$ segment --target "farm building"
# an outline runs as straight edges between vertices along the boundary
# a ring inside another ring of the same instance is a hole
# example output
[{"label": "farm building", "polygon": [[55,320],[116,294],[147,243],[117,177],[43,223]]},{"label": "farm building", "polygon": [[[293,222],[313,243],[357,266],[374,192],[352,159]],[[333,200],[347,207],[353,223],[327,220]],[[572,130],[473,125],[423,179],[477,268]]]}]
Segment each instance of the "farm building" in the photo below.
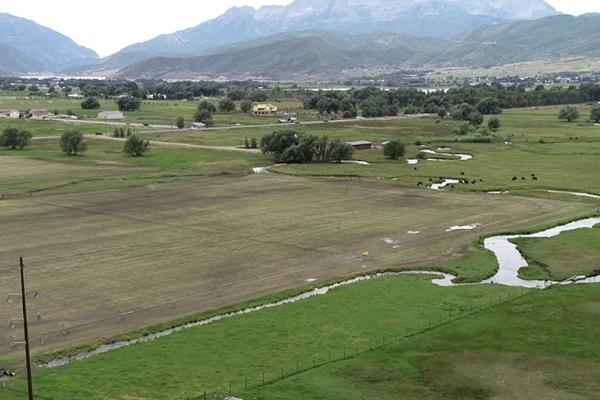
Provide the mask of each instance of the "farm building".
[{"label": "farm building", "polygon": [[259,116],[273,116],[277,115],[278,107],[271,104],[258,104],[253,107],[253,114]]},{"label": "farm building", "polygon": [[207,125],[203,123],[199,122],[194,122],[196,123],[193,123],[191,128],[194,130],[203,130],[207,128]]},{"label": "farm building", "polygon": [[124,116],[123,112],[119,111],[107,111],[99,113],[97,118],[101,120],[120,120],[124,118]]},{"label": "farm building", "polygon": [[20,116],[20,114],[18,110],[0,110],[0,118],[5,118],[18,119]]},{"label": "farm building", "polygon": [[48,119],[49,115],[49,114],[48,110],[44,109],[32,109],[27,113],[28,118],[39,120]]},{"label": "farm building", "polygon": [[371,150],[373,146],[373,143],[368,141],[354,141],[352,142],[351,142],[346,143],[350,145],[356,150]]}]

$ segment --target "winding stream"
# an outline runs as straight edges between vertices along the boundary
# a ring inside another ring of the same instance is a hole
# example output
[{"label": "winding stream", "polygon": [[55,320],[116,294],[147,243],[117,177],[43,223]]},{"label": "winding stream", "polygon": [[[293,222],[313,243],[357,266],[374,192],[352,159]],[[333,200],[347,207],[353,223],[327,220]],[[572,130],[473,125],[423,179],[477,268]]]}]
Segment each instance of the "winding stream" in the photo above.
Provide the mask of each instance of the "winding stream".
[{"label": "winding stream", "polygon": [[[145,343],[188,329],[208,325],[222,320],[252,313],[271,308],[294,303],[317,296],[326,295],[330,290],[377,278],[393,276],[422,275],[437,276],[431,280],[433,284],[443,287],[465,286],[453,282],[456,277],[450,274],[431,271],[403,271],[372,274],[356,277],[351,279],[308,291],[298,295],[279,301],[245,309],[239,311],[217,315],[207,319],[179,326],[135,339],[103,345],[89,352],[83,352],[74,356],[55,359],[42,367],[53,368],[65,365],[72,362],[86,359],[121,348],[140,343]],[[527,262],[518,250],[516,245],[510,242],[511,239],[528,237],[537,238],[552,238],[563,232],[586,228],[591,228],[600,223],[600,217],[584,219],[528,235],[503,235],[487,238],[484,242],[484,247],[496,256],[499,266],[498,272],[491,278],[475,284],[500,284],[513,287],[536,288],[546,288],[557,283],[562,285],[588,283],[600,283],[600,276],[588,278],[575,278],[562,282],[540,281],[531,281],[520,279],[517,272],[522,268],[528,266]]]}]

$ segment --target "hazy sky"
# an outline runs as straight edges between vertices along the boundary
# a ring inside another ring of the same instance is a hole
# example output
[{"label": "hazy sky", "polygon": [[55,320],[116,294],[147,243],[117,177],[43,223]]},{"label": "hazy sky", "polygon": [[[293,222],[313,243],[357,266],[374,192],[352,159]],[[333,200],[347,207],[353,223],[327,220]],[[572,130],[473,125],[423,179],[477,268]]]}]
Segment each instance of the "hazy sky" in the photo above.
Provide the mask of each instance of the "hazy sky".
[{"label": "hazy sky", "polygon": [[[216,17],[231,7],[246,5],[257,7],[269,4],[289,4],[293,0],[165,0],[103,0],[99,2],[86,2],[79,0],[0,0],[0,11],[27,18],[65,34],[80,44],[96,50],[102,57],[111,54],[130,44],[150,39],[162,33],[169,33],[197,25],[202,22]],[[546,0],[561,12],[577,15],[588,12],[600,12],[600,0]]]}]

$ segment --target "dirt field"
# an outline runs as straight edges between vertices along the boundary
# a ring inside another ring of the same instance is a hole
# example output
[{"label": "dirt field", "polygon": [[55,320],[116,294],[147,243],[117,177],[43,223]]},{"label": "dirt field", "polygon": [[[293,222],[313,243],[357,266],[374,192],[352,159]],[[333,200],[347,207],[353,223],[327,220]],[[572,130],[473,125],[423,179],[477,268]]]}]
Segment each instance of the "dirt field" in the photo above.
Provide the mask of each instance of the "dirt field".
[{"label": "dirt field", "polygon": [[[93,339],[110,336],[193,313],[217,308],[305,284],[307,279],[324,280],[349,274],[393,266],[416,268],[463,255],[471,242],[481,235],[519,228],[528,228],[589,211],[591,206],[581,203],[469,194],[457,194],[396,188],[377,183],[309,179],[268,175],[264,176],[202,178],[181,182],[87,194],[58,195],[0,202],[0,300],[18,289],[17,259],[22,255],[26,259],[30,290],[39,290],[40,296],[30,302],[31,313],[43,317],[32,325],[35,352],[55,350]],[[0,327],[0,358],[16,351],[7,344],[21,332],[2,323]],[[19,315],[18,305],[1,301],[0,316]],[[477,229],[446,232],[450,226],[481,223]],[[361,256],[365,250],[371,253],[366,259]]]}]

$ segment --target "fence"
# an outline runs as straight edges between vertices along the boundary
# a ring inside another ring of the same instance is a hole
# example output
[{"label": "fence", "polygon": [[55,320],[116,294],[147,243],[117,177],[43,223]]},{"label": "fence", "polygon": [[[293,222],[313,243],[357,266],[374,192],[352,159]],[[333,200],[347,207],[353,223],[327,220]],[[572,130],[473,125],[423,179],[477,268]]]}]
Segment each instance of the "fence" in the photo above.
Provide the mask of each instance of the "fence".
[{"label": "fence", "polygon": [[195,397],[189,397],[185,400],[201,400],[234,399],[242,393],[264,387],[294,376],[316,369],[323,366],[355,358],[361,355],[390,346],[400,345],[402,341],[444,326],[461,319],[481,313],[510,302],[534,292],[523,288],[515,288],[505,295],[472,306],[466,310],[452,311],[440,314],[438,318],[429,318],[426,322],[391,332],[383,333],[376,338],[366,339],[343,345],[337,348],[330,348],[318,354],[314,354],[311,358],[302,360],[298,359],[293,365],[282,365],[269,371],[259,371],[256,375],[249,377],[242,377],[225,385],[219,385],[223,388],[218,392],[205,392]]}]

